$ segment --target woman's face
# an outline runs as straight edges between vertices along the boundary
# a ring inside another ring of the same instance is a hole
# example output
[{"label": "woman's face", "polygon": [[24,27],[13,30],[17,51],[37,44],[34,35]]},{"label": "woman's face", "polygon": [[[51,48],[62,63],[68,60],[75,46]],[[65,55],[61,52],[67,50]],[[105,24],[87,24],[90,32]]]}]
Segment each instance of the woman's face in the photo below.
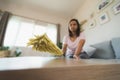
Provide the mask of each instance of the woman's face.
[{"label": "woman's face", "polygon": [[71,32],[76,32],[77,28],[77,22],[75,21],[71,21],[69,24],[69,28]]}]

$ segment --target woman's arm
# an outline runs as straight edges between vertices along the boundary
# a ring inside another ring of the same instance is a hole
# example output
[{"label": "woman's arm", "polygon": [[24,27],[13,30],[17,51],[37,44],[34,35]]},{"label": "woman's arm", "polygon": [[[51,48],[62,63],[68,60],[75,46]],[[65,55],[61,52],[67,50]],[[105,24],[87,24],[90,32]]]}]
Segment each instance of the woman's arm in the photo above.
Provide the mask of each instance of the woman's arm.
[{"label": "woman's arm", "polygon": [[63,54],[64,55],[65,55],[67,48],[67,44],[63,44],[62,50]]},{"label": "woman's arm", "polygon": [[80,40],[80,41],[77,48],[76,48],[75,52],[73,56],[74,58],[79,59],[79,55],[82,50],[83,47],[85,42],[85,39],[84,39]]}]

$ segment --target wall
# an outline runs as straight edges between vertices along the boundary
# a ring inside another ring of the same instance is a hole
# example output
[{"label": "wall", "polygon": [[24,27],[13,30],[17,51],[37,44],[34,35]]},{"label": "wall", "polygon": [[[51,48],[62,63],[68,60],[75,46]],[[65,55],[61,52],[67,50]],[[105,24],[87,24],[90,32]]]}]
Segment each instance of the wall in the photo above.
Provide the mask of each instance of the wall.
[{"label": "wall", "polygon": [[0,1],[0,9],[4,11],[8,11],[14,14],[15,15],[21,16],[33,19],[47,22],[56,24],[60,24],[61,28],[60,26],[61,31],[60,29],[61,41],[63,37],[65,35],[67,31],[67,26],[66,28],[67,24],[66,26],[67,21],[69,18],[62,17],[57,15],[42,11],[43,10],[39,10],[32,7],[30,7],[23,5],[11,3],[10,1],[6,1],[2,0],[4,1]]},{"label": "wall", "polygon": [[[17,5],[13,3],[11,3],[8,1],[5,2],[4,0],[2,1],[4,2],[0,1],[0,9],[4,11],[8,11],[15,15],[16,15],[24,17],[33,19],[47,22],[56,24],[60,24],[60,33],[61,37],[60,35],[61,39],[60,37],[61,41],[62,41],[64,35],[66,35],[67,29],[66,25],[67,26],[66,22],[67,24],[69,19],[70,18],[63,17],[49,13],[39,10],[35,9],[22,5]],[[50,54],[46,53],[43,54],[43,51],[41,55],[41,52],[39,52],[32,50],[29,48],[20,48],[22,52],[22,55],[20,56],[51,56]],[[16,48],[12,47],[11,50],[11,56],[15,56],[14,52]]]},{"label": "wall", "polygon": [[[96,10],[96,6],[98,5],[99,1],[97,0],[86,0],[86,2],[84,4],[78,11],[74,16],[76,18],[80,21],[87,19],[88,20],[87,23],[86,23],[81,27],[86,30],[84,31],[86,38],[86,44],[93,44],[101,42],[112,39],[112,38],[116,37],[120,37],[120,21],[119,23],[120,19],[120,13],[116,15],[113,14],[112,8],[116,3],[120,2],[120,0],[114,0],[110,5],[100,12],[98,13]],[[109,16],[110,20],[110,21],[106,23],[101,25],[101,24],[99,23],[98,16],[104,12],[107,12]],[[89,29],[88,26],[89,28],[89,23],[94,19],[96,23],[96,24],[95,28]],[[94,13],[94,17],[92,18],[90,18],[90,16],[93,12]]]}]

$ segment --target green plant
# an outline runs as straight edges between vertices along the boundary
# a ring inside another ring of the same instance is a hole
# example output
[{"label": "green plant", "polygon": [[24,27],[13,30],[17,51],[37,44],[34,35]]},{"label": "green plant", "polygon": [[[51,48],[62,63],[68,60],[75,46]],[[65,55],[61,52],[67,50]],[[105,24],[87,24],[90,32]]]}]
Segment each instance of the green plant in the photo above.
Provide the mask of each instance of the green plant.
[{"label": "green plant", "polygon": [[56,45],[61,49],[62,49],[62,42],[60,42]]},{"label": "green plant", "polygon": [[0,48],[0,52],[1,51],[9,50],[9,47],[7,46],[1,46]]},{"label": "green plant", "polygon": [[22,49],[16,48],[15,53],[16,58],[17,57],[21,55],[22,51],[20,50]]}]

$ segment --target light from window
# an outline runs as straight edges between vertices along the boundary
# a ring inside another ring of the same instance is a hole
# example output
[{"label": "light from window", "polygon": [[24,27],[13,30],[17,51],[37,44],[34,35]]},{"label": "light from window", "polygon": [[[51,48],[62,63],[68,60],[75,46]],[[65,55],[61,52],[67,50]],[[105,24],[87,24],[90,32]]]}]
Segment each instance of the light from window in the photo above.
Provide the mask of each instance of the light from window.
[{"label": "light from window", "polygon": [[44,24],[40,22],[37,21],[37,22],[33,20],[28,19],[16,16],[11,16],[10,20],[9,20],[5,36],[4,42],[4,46],[14,46],[21,47],[25,47],[27,46],[27,42],[28,42],[30,38],[34,37],[34,35],[41,35],[45,33],[48,35],[48,36],[53,42],[54,43],[56,44],[57,42],[57,26],[55,24],[51,24],[45,23]]}]

